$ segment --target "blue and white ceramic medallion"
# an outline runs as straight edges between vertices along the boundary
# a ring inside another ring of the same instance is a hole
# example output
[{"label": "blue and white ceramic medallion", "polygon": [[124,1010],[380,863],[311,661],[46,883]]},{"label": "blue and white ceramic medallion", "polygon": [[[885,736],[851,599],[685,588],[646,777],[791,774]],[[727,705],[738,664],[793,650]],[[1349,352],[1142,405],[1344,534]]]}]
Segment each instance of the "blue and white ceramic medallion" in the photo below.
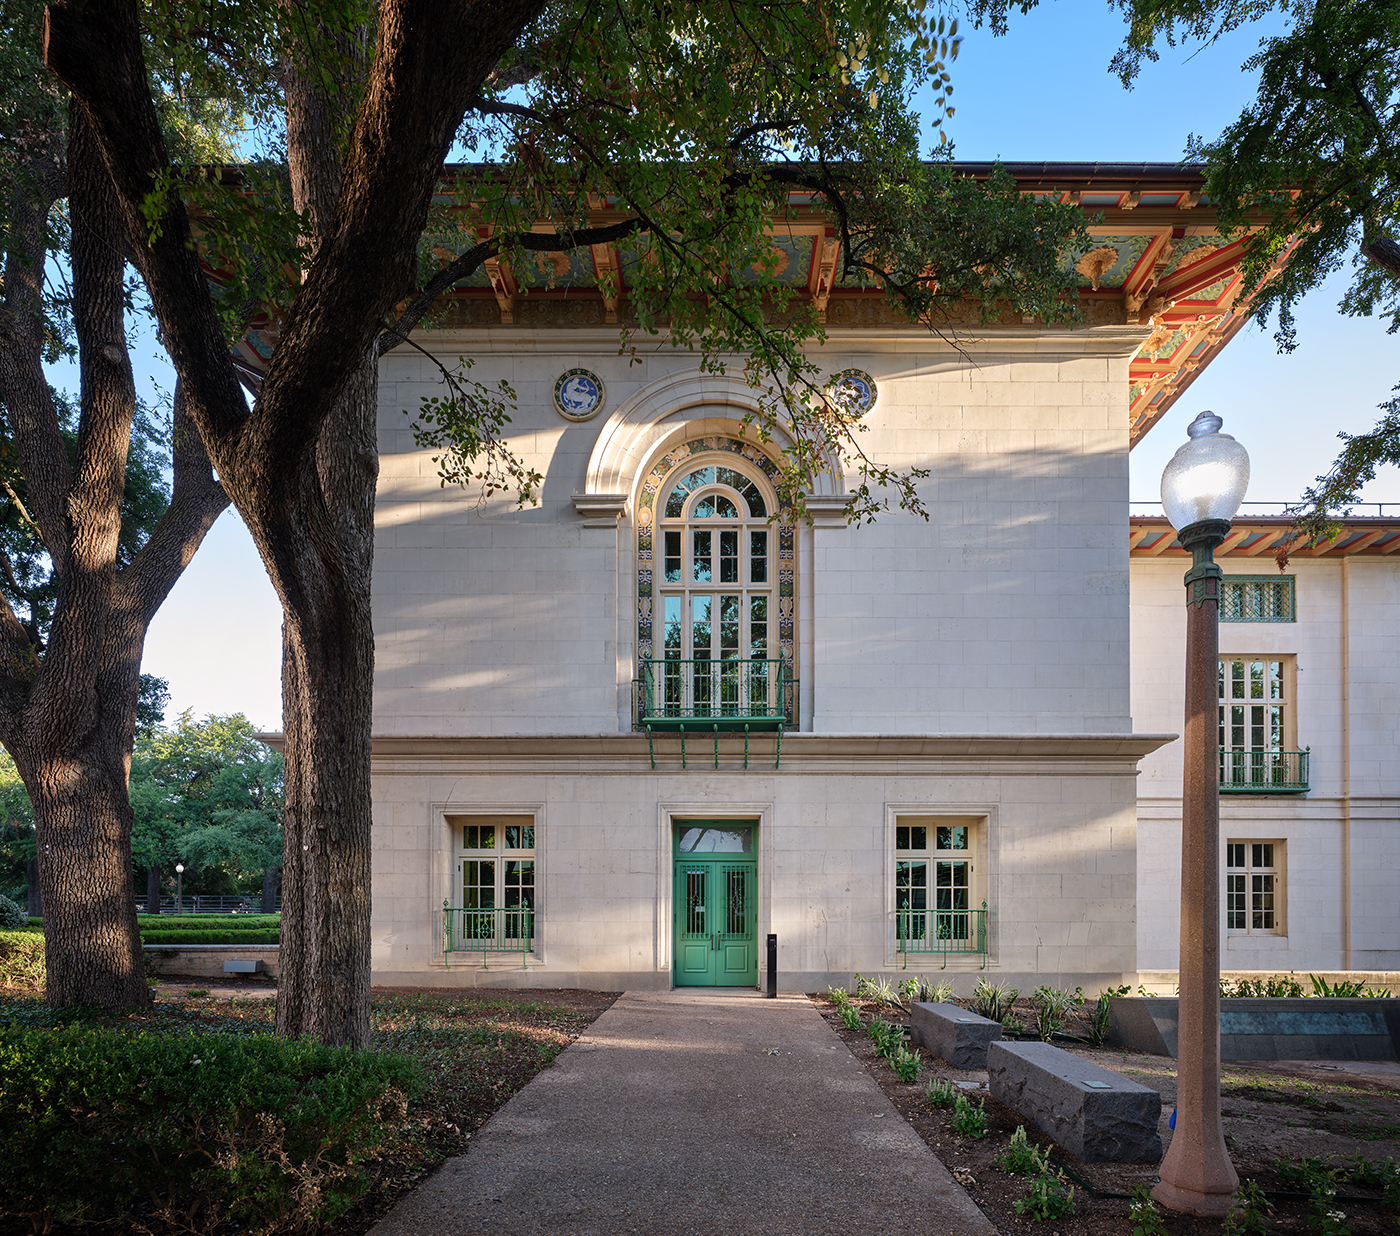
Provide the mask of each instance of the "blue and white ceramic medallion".
[{"label": "blue and white ceramic medallion", "polygon": [[586,421],[594,416],[602,409],[605,399],[605,389],[602,380],[591,371],[579,367],[565,371],[557,380],[554,387],[554,402],[559,413],[568,420],[578,422]]},{"label": "blue and white ceramic medallion", "polygon": [[846,369],[834,375],[829,385],[832,391],[840,396],[854,414],[863,417],[874,405],[878,395],[876,381],[866,372],[859,369]]}]

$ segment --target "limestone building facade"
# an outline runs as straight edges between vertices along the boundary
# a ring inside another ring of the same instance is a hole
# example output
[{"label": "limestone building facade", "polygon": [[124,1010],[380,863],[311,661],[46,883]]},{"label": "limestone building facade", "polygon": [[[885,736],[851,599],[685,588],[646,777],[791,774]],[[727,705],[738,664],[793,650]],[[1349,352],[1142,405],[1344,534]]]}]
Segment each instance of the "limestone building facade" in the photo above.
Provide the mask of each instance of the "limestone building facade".
[{"label": "limestone building facade", "polygon": [[[1025,192],[1056,193],[1094,212],[1094,249],[1077,256],[1085,324],[1070,331],[1015,320],[938,335],[891,317],[880,295],[832,284],[832,238],[822,219],[796,211],[773,230],[793,279],[825,311],[829,339],[811,358],[862,405],[863,450],[893,467],[929,470],[919,489],[928,520],[894,508],[872,524],[847,527],[842,466],[815,479],[805,523],[782,511],[772,477],[785,443],[745,427],[755,394],[737,377],[701,373],[690,355],[661,345],[619,355],[619,309],[582,268],[525,292],[523,274],[460,289],[446,323],[383,358],[375,581],[373,969],[376,983],[519,984],[629,988],[766,983],[768,937],[775,936],[779,988],[806,991],[862,973],[951,977],[968,991],[977,977],[1096,988],[1169,963],[1171,741],[1181,724],[1169,668],[1177,564],[1129,562],[1128,451],[1242,323],[1237,242],[1219,236],[1196,176],[1177,167],[1013,167]],[[441,483],[430,452],[415,445],[408,417],[463,355],[487,387],[506,380],[519,398],[509,444],[544,479],[538,507]],[[1253,819],[1230,834],[1250,843],[1268,834],[1292,863],[1319,824],[1305,805],[1294,826]],[[1289,657],[1288,688],[1304,697],[1322,664],[1261,635],[1240,653]],[[1376,897],[1352,917],[1353,957],[1385,954],[1367,943]],[[1294,711],[1304,739],[1329,724],[1312,708]],[[1321,614],[1337,589],[1319,584],[1299,612]],[[1337,766],[1319,735],[1312,759],[1334,780]],[[626,269],[612,251],[593,255],[593,271]],[[1342,956],[1331,926],[1316,963]],[[1303,912],[1301,883],[1290,883],[1291,922]],[[1365,575],[1380,605],[1394,581]],[[1372,844],[1354,818],[1353,852]]]}]

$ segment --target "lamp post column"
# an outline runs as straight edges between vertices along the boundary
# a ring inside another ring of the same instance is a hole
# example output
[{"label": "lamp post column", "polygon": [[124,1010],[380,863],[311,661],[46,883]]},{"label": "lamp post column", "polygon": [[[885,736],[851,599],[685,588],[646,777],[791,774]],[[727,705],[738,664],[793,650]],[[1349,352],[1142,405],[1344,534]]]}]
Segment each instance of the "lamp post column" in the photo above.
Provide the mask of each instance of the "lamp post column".
[{"label": "lamp post column", "polygon": [[1224,1141],[1220,1099],[1220,908],[1219,904],[1218,625],[1221,572],[1212,555],[1229,531],[1229,521],[1207,518],[1180,530],[1181,545],[1193,553],[1193,565],[1186,575],[1186,673],[1184,747],[1178,1047],[1175,1130],[1152,1195],[1170,1210],[1205,1216],[1226,1215],[1239,1182]]}]

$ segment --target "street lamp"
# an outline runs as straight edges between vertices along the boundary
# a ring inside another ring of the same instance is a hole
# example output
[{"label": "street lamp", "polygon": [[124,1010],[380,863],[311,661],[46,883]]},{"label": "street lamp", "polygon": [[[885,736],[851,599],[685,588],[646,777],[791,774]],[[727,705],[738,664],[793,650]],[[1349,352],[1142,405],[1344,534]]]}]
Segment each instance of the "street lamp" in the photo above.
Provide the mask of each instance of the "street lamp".
[{"label": "street lamp", "polygon": [[176,910],[177,914],[183,914],[182,903],[182,880],[184,868],[182,863],[177,863],[175,870],[177,874],[177,905]]},{"label": "street lamp", "polygon": [[1218,623],[1221,571],[1213,559],[1213,550],[1225,540],[1250,478],[1248,452],[1229,435],[1220,434],[1221,417],[1203,411],[1187,429],[1189,441],[1178,450],[1163,472],[1161,491],[1163,507],[1183,547],[1193,553],[1193,565],[1185,575],[1186,599],[1185,715],[1183,769],[1177,1104],[1174,1134],[1152,1195],[1168,1209],[1197,1215],[1218,1216],[1228,1213],[1239,1180],[1224,1142],[1220,1105],[1219,900]]}]

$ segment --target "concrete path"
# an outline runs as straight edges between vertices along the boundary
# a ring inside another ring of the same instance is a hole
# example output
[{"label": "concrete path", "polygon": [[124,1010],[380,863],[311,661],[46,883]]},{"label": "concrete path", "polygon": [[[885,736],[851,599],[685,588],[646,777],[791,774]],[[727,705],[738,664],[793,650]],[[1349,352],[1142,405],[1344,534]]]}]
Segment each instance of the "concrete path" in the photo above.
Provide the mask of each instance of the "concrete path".
[{"label": "concrete path", "polygon": [[857,1231],[902,1231],[927,1236],[995,1236],[995,1230],[804,997],[765,999],[752,992],[692,992],[626,993],[547,1069],[504,1106],[474,1137],[469,1153],[449,1161],[372,1229],[372,1236],[518,1236],[537,1233],[690,1235],[845,1236]]}]

